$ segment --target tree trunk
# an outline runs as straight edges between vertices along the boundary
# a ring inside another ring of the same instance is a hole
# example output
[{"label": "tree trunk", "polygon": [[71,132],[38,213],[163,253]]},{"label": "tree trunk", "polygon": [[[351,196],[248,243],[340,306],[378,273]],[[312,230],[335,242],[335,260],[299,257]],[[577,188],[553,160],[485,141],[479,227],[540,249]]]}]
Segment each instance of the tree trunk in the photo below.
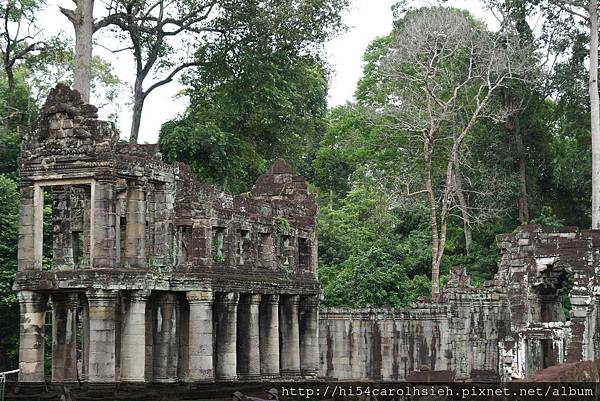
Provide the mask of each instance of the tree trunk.
[{"label": "tree trunk", "polygon": [[16,111],[15,83],[14,74],[13,69],[9,66],[5,65],[5,72],[7,79],[7,108],[6,113],[4,119],[4,125],[7,129],[10,127],[12,118],[11,118]]},{"label": "tree trunk", "polygon": [[77,5],[72,22],[75,30],[75,43],[74,76],[74,87],[80,94],[83,101],[89,104],[90,98],[90,87],[91,79],[92,57],[93,15],[94,0],[79,0],[75,2]]},{"label": "tree trunk", "polygon": [[439,285],[440,265],[440,261],[438,257],[439,249],[439,237],[437,219],[437,214],[436,201],[433,192],[431,173],[432,163],[432,147],[429,140],[426,138],[424,145],[424,170],[425,180],[424,185],[429,206],[431,230],[432,230],[432,240],[431,244],[432,254],[432,271],[431,275],[432,297],[434,301],[439,298],[440,290]]},{"label": "tree trunk", "polygon": [[145,98],[142,88],[142,83],[139,77],[136,81],[134,88],[134,101],[132,117],[132,121],[129,140],[129,143],[136,144],[138,140],[138,137],[141,121],[142,112]]},{"label": "tree trunk", "polygon": [[469,217],[468,210],[468,204],[464,193],[462,176],[460,166],[460,160],[458,156],[456,156],[454,162],[455,166],[453,178],[454,178],[454,185],[458,200],[463,222],[463,226],[465,242],[465,246],[467,254],[469,253],[472,243],[472,230]]},{"label": "tree trunk", "polygon": [[592,229],[600,229],[600,103],[598,91],[598,4],[597,0],[590,0],[589,5],[590,31],[590,56],[589,79],[589,86],[591,117],[592,162]]},{"label": "tree trunk", "polygon": [[526,224],[529,220],[529,215],[527,195],[527,176],[524,152],[524,142],[522,133],[519,126],[518,119],[515,119],[515,123],[513,129],[515,137],[517,152],[518,173],[519,195],[517,200],[518,212],[518,217],[520,224]]}]

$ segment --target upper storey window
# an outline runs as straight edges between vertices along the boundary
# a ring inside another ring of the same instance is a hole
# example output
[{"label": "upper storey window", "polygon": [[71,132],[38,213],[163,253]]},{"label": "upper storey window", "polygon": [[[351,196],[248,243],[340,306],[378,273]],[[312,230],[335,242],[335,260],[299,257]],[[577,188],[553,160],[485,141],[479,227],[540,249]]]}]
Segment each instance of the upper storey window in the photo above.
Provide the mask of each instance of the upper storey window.
[{"label": "upper storey window", "polygon": [[212,231],[213,231],[212,242],[212,256],[213,262],[221,262],[225,261],[224,247],[225,241],[225,228],[219,227],[214,227]]},{"label": "upper storey window", "polygon": [[298,239],[298,262],[300,270],[310,270],[310,250],[309,239],[300,237]]}]

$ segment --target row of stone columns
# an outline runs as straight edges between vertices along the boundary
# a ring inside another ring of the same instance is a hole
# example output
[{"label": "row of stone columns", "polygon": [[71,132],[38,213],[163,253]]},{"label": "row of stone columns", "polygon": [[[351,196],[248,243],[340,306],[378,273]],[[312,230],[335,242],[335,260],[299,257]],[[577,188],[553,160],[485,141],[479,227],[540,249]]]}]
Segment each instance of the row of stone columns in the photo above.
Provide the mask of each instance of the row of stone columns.
[{"label": "row of stone columns", "polygon": [[217,295],[215,300],[216,322],[216,336],[219,340],[216,345],[216,366],[215,379],[221,381],[271,379],[279,377],[315,377],[318,370],[318,298],[310,297],[248,294],[225,293]]},{"label": "row of stone columns", "polygon": [[[117,357],[120,365],[120,382],[144,382],[147,378],[146,330],[152,330],[152,380],[158,382],[172,382],[182,379],[182,365],[185,371],[185,380],[193,382],[273,379],[280,377],[315,377],[318,369],[318,298],[313,296],[301,297],[297,295],[288,296],[228,293],[214,293],[210,290],[190,291],[185,293],[189,307],[188,324],[182,325],[181,301],[175,292],[162,292],[158,295],[153,313],[153,328],[147,327],[147,311],[148,291],[130,291],[123,294],[120,337],[116,339],[117,292],[105,290],[86,291],[87,302],[82,323],[83,351],[83,377],[78,377],[77,364],[77,294],[59,293],[50,295],[53,306],[52,381],[75,381],[79,379],[100,383],[114,382],[117,378]],[[44,380],[44,321],[48,297],[42,293],[21,290],[19,297],[21,312],[20,367],[20,381],[39,382]],[[182,344],[182,329],[186,329],[185,344]]]}]

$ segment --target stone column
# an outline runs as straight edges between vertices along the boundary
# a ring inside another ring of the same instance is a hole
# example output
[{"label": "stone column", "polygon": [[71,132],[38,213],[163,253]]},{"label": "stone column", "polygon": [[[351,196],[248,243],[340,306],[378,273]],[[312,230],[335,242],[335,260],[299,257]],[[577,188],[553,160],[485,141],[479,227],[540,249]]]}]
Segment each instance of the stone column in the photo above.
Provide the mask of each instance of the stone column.
[{"label": "stone column", "polygon": [[117,293],[109,290],[90,290],[86,292],[89,306],[88,319],[89,317],[88,368],[87,377],[89,382],[104,383],[109,383],[114,382],[116,373],[115,366],[115,321],[117,298]]},{"label": "stone column", "polygon": [[80,296],[81,314],[81,322],[80,320],[81,334],[82,352],[80,365],[81,367],[81,380],[88,381],[89,371],[89,305],[87,299],[85,295]]},{"label": "stone column", "polygon": [[299,329],[300,337],[300,367],[302,376],[306,378],[316,378],[319,367],[318,328],[318,312],[319,300],[318,296],[308,296],[306,297],[301,297],[300,304]]},{"label": "stone column", "polygon": [[146,326],[146,305],[148,298],[148,292],[143,290],[132,291],[124,297],[122,320],[120,364],[121,381],[126,382],[145,382]]},{"label": "stone column", "polygon": [[213,314],[212,310],[213,298],[213,294],[211,290],[205,290],[203,291],[190,291],[186,294],[190,309],[189,320],[189,362],[188,379],[193,382],[206,381],[214,381],[213,358]]},{"label": "stone column", "polygon": [[17,295],[20,307],[20,333],[19,356],[19,382],[44,382],[44,328],[47,298],[44,294],[32,291],[19,291]]},{"label": "stone column", "polygon": [[146,267],[146,246],[145,242],[146,238],[146,195],[143,186],[138,182],[130,182],[127,191],[127,219],[124,258],[124,262],[133,268],[142,268]]},{"label": "stone column", "polygon": [[117,246],[116,241],[115,226],[115,209],[116,205],[113,184],[111,181],[98,180],[92,184],[91,197],[91,207],[92,207],[90,219],[91,241],[90,251],[92,260],[91,265],[92,268],[113,268],[116,260],[116,250]]},{"label": "stone column", "polygon": [[280,314],[279,320],[281,337],[280,362],[280,367],[281,375],[285,377],[297,377],[300,375],[299,324],[298,308],[299,308],[299,295],[292,295],[290,296],[282,296],[279,310]]},{"label": "stone column", "polygon": [[239,294],[230,292],[218,294],[215,301],[216,317],[216,322],[217,326],[216,333],[216,379],[222,381],[233,381],[237,379],[236,337],[237,327],[237,307],[239,298]]},{"label": "stone column", "polygon": [[145,319],[146,331],[145,342],[146,346],[145,351],[145,381],[149,383],[152,382],[154,376],[153,372],[154,350],[154,323],[156,312],[156,298],[150,298],[147,303]]},{"label": "stone column", "polygon": [[261,298],[261,294],[245,294],[240,297],[237,318],[237,369],[240,379],[250,381],[257,381],[261,378],[260,371],[259,323],[259,306]]},{"label": "stone column", "polygon": [[260,349],[260,371],[262,379],[274,379],[280,376],[280,367],[279,360],[280,356],[279,347],[279,295],[263,295],[259,313],[260,323],[260,339],[259,343]]},{"label": "stone column", "polygon": [[73,293],[58,293],[51,295],[52,309],[52,376],[51,378],[53,382],[72,382],[77,381],[78,377],[77,368],[77,343],[76,339],[77,327],[77,320],[76,316],[77,312],[78,295]]},{"label": "stone column", "polygon": [[310,242],[311,246],[310,250],[311,254],[310,263],[311,267],[310,269],[315,278],[318,278],[318,238],[317,234],[316,229],[313,228],[313,230],[311,234],[311,238]]},{"label": "stone column", "polygon": [[22,182],[20,190],[19,225],[18,256],[18,271],[41,269],[41,259],[39,266],[36,263],[36,253],[37,247],[34,245],[37,240],[35,230],[36,216],[34,204],[34,186]]},{"label": "stone column", "polygon": [[173,244],[171,229],[171,218],[173,214],[174,198],[174,190],[170,184],[162,184],[157,186],[154,192],[155,200],[155,214],[154,255],[153,255],[155,266],[165,266],[171,263],[170,256],[173,252],[172,248]]},{"label": "stone column", "polygon": [[153,371],[154,381],[164,383],[172,383],[177,381],[178,362],[179,350],[179,340],[177,330],[177,326],[179,311],[177,293],[169,292],[164,292],[159,295],[156,304],[155,327],[154,336]]}]

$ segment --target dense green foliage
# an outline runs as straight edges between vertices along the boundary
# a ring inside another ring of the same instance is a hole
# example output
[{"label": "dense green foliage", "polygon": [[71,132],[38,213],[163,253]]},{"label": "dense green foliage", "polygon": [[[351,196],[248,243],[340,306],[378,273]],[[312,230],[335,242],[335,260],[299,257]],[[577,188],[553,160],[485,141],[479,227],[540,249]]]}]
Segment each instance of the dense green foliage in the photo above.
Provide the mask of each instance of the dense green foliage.
[{"label": "dense green foliage", "polygon": [[254,180],[266,169],[268,161],[281,157],[287,159],[300,170],[307,173],[305,158],[310,158],[324,129],[326,85],[326,73],[318,60],[305,56],[287,60],[277,54],[267,55],[249,54],[243,59],[244,69],[240,71],[222,70],[218,67],[209,74],[200,73],[191,93],[192,106],[180,117],[163,125],[160,140],[162,152],[168,160],[176,160],[188,162],[200,178],[218,183],[228,189],[239,192],[249,189]]},{"label": "dense green foliage", "polygon": [[[384,107],[389,98],[382,88],[389,84],[382,79],[382,60],[392,44],[393,34],[372,41],[364,56],[364,75],[357,85],[356,96],[357,102],[329,110],[327,129],[314,161],[321,210],[319,218],[320,276],[325,289],[325,304],[355,306],[390,304],[403,305],[426,293],[429,280],[431,259],[428,213],[423,199],[418,196],[407,198],[405,184],[418,185],[419,145],[403,132],[393,130],[393,125],[371,110]],[[560,50],[571,57],[558,61],[554,70],[542,70],[525,84],[514,85],[502,91],[493,101],[499,105],[515,103],[521,106],[504,122],[485,120],[478,124],[464,146],[462,161],[468,202],[473,208],[472,216],[473,242],[468,252],[465,245],[463,220],[457,211],[448,221],[448,241],[442,263],[442,284],[450,266],[465,265],[475,285],[492,278],[497,268],[498,251],[495,244],[495,235],[513,230],[519,225],[519,162],[523,161],[526,184],[525,194],[530,223],[553,225],[571,224],[588,227],[590,223],[590,132],[586,90],[585,51],[577,50],[585,43],[578,37]],[[524,14],[514,15],[524,42],[534,43]],[[444,166],[434,163],[434,175],[443,173]],[[360,289],[349,293],[347,288]],[[400,18],[395,29],[402,25]],[[523,143],[519,146],[518,135]]]},{"label": "dense green foliage", "polygon": [[189,85],[188,94],[191,104],[184,114],[163,125],[160,136],[161,149],[167,160],[188,162],[201,179],[215,182],[232,191],[241,192],[248,190],[256,178],[265,171],[269,163],[277,158],[284,158],[301,173],[311,176],[310,164],[324,130],[328,72],[319,52],[325,40],[340,29],[340,13],[346,4],[346,0],[322,0],[311,2],[288,0],[283,2],[255,1],[238,4],[220,24],[233,24],[227,40],[235,45],[234,49],[220,42],[200,48],[196,54],[202,65],[188,75],[185,80]]},{"label": "dense green foliage", "polygon": [[11,290],[17,268],[17,249],[16,244],[18,236],[18,220],[19,196],[16,181],[0,173],[0,223],[2,227],[0,231],[0,323],[0,360],[0,368],[9,368],[8,364],[17,360],[18,329],[19,323],[19,309],[15,293]]}]

